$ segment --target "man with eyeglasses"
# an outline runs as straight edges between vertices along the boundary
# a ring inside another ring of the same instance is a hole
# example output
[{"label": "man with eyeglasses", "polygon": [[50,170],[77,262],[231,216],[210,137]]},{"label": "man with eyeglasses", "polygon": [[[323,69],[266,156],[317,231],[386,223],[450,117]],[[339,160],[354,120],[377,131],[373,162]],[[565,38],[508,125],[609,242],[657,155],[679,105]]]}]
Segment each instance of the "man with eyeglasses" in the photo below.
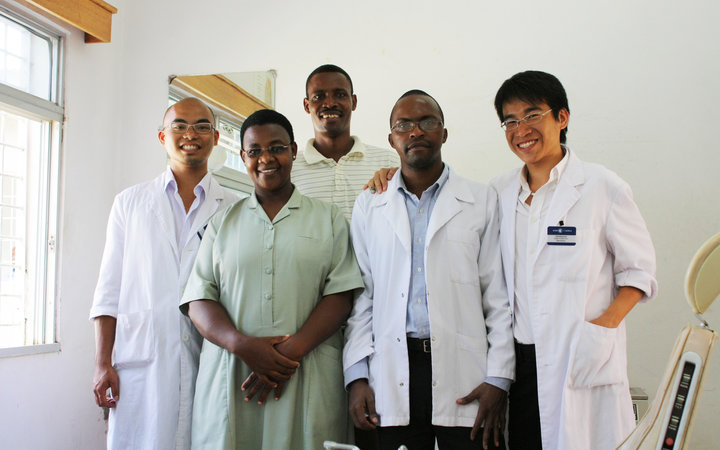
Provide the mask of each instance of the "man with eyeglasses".
[{"label": "man with eyeglasses", "polygon": [[363,187],[376,171],[384,167],[399,167],[399,160],[396,153],[391,150],[364,144],[357,136],[352,136],[350,130],[351,116],[357,105],[357,98],[354,93],[351,78],[344,69],[328,63],[317,68],[308,76],[306,83],[306,96],[303,100],[304,109],[311,117],[314,129],[314,138],[309,140],[304,150],[299,153],[292,171],[292,183],[305,195],[339,205],[346,218],[350,220],[354,202]]},{"label": "man with eyeglasses", "polygon": [[207,223],[212,215],[238,199],[234,194],[222,188],[208,172],[208,159],[220,136],[214,127],[214,116],[211,110],[198,99],[188,98],[175,103],[166,112],[158,136],[168,155],[169,165],[166,171],[154,180],[128,188],[115,197],[108,224],[107,238],[90,317],[94,320],[96,341],[96,363],[94,379],[94,395],[98,405],[110,408],[107,444],[109,449],[141,448],[146,449],[167,448],[190,449],[193,391],[198,368],[201,338],[189,319],[180,313],[178,306]]},{"label": "man with eyeglasses", "polygon": [[544,72],[526,71],[515,75],[503,83],[495,98],[495,107],[511,150],[525,165],[491,182],[499,193],[503,265],[512,311],[517,363],[516,380],[510,389],[509,442],[511,449],[614,449],[635,427],[627,374],[625,316],[639,302],[653,298],[657,291],[654,248],[644,221],[633,199],[630,187],[614,173],[599,165],[583,162],[565,144],[570,113],[565,89],[557,78]]},{"label": "man with eyeglasses", "polygon": [[365,284],[365,290],[355,303],[347,328],[343,362],[346,383],[350,392],[350,414],[357,428],[378,429],[381,449],[396,449],[402,444],[412,449],[433,449],[436,441],[440,449],[504,448],[503,432],[507,391],[514,373],[514,357],[510,314],[500,258],[496,194],[488,187],[459,177],[442,161],[441,148],[447,137],[442,110],[437,102],[424,91],[412,90],[400,97],[391,112],[389,141],[400,157],[401,167],[382,194],[361,193],[356,202],[351,223],[351,236]]}]

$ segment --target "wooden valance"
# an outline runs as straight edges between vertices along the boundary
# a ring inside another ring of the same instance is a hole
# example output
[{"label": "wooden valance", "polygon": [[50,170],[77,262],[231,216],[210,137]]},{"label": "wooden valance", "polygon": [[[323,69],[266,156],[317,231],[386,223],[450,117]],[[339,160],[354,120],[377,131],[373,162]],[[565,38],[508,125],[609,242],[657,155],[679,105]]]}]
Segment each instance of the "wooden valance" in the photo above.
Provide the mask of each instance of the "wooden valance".
[{"label": "wooden valance", "polygon": [[85,32],[85,43],[96,43],[100,42],[109,43],[111,39],[111,35],[112,15],[117,13],[117,9],[111,5],[101,0],[24,0],[22,1],[68,23],[69,24]]},{"label": "wooden valance", "polygon": [[271,109],[271,107],[252,95],[224,76],[215,74],[216,75],[196,75],[174,76],[170,76],[170,84],[175,85],[186,92],[229,112],[238,117],[245,118],[257,110],[262,109]]}]

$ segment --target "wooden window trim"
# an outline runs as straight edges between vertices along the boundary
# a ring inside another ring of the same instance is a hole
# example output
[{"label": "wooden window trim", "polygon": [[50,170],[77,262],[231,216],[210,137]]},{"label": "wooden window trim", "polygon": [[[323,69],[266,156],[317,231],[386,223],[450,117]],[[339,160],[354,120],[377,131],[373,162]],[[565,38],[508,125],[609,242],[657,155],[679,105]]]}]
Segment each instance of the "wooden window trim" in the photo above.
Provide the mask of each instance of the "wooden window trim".
[{"label": "wooden window trim", "polygon": [[85,32],[85,43],[109,43],[111,40],[111,35],[112,15],[117,13],[117,9],[113,6],[101,0],[74,0],[70,1],[66,0],[61,1],[55,0],[22,0],[21,2],[41,11],[49,14]]},{"label": "wooden window trim", "polygon": [[238,86],[230,80],[223,76],[215,74],[216,75],[205,75],[171,76],[169,83],[219,108],[229,112],[233,115],[244,119],[257,110],[262,109],[273,109],[271,107]]}]

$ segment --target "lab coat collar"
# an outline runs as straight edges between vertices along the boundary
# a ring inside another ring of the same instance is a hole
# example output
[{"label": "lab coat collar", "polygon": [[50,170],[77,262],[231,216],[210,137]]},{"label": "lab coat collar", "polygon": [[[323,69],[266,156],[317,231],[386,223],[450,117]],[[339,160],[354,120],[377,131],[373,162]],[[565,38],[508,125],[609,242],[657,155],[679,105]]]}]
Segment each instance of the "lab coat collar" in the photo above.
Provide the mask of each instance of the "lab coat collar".
[{"label": "lab coat collar", "polygon": [[[165,190],[169,182],[167,176],[173,177],[172,173],[169,169],[154,181],[154,187],[151,201],[148,203],[148,207],[156,216],[165,236],[170,244],[177,259],[180,254],[175,237],[173,213],[166,194]],[[224,197],[224,189],[212,177],[209,172],[201,181],[207,183],[207,187],[205,199],[198,209],[192,228],[192,234],[197,233],[200,229],[204,227],[212,216],[217,210]]]},{"label": "lab coat collar", "polygon": [[225,191],[209,172],[208,172],[199,184],[205,188],[205,199],[198,209],[192,228],[192,236],[207,224],[210,219],[217,211],[225,196]]},{"label": "lab coat collar", "polygon": [[[545,219],[543,230],[550,226],[557,226],[561,224],[568,226],[573,226],[573,223],[567,223],[567,215],[569,211],[581,197],[578,187],[584,183],[585,177],[584,171],[580,161],[568,148],[569,157],[566,168],[559,178],[557,187],[553,196],[547,213]],[[545,241],[541,239],[541,246],[535,257],[536,259],[547,246]]]},{"label": "lab coat collar", "polygon": [[[468,185],[462,181],[448,165],[449,172],[447,181],[440,187],[440,191],[428,225],[427,238],[429,243],[437,231],[453,217],[462,210],[460,202],[474,202],[474,197]],[[369,207],[386,207],[385,214],[395,234],[407,252],[411,252],[411,236],[409,220],[405,203],[404,195],[401,191],[401,176],[399,170],[389,182],[387,191],[378,195],[373,195]]]}]

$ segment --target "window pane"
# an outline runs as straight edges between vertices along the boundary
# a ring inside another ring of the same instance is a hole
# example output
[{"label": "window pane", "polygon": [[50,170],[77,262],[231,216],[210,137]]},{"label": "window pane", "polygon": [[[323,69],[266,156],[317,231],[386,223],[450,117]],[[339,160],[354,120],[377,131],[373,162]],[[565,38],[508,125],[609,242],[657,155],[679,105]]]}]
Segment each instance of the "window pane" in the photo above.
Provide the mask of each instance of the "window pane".
[{"label": "window pane", "polygon": [[50,39],[33,33],[30,29],[0,15],[0,82],[50,101],[51,99],[52,73],[52,43]]},{"label": "window pane", "polygon": [[49,144],[45,122],[28,118],[0,109],[0,347],[24,345],[39,343],[35,331],[38,321],[42,321],[43,316],[37,305],[37,280],[42,274],[43,253],[39,249],[45,248],[45,218],[43,214],[47,181],[45,173]]},{"label": "window pane", "polygon": [[243,173],[247,173],[246,168],[240,156],[241,147],[240,130],[241,126],[221,118],[219,127],[220,137],[218,144],[221,147],[226,150],[227,156],[225,166]]}]

